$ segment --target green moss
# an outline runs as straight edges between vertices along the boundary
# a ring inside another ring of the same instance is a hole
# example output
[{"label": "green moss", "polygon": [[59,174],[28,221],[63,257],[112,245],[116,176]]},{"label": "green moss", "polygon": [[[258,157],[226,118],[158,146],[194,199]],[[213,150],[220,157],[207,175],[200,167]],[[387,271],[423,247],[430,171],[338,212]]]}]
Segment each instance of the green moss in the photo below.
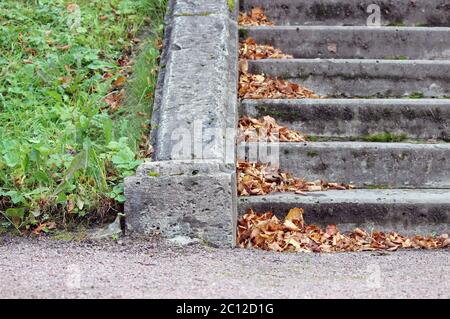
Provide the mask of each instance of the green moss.
[{"label": "green moss", "polygon": [[243,39],[248,38],[249,32],[248,34],[248,30],[244,29],[239,29],[239,37]]},{"label": "green moss", "polygon": [[385,59],[392,60],[406,60],[410,59],[406,56],[401,55],[399,56],[386,56]]},{"label": "green moss", "polygon": [[406,139],[408,137],[404,134],[398,134],[400,135],[393,134],[389,132],[386,132],[378,134],[363,136],[362,139],[363,141],[370,142],[400,142]]},{"label": "green moss", "polygon": [[311,142],[315,142],[319,141],[319,137],[315,136],[308,136],[307,140]]},{"label": "green moss", "polygon": [[235,8],[235,0],[228,0],[228,6],[230,11],[233,12]]},{"label": "green moss", "polygon": [[150,171],[148,172],[148,176],[153,177],[159,177],[160,175],[158,172]]},{"label": "green moss", "polygon": [[389,22],[388,26],[396,26],[400,27],[401,25],[401,27],[406,26],[405,22],[403,21],[394,21],[390,23]]},{"label": "green moss", "polygon": [[314,151],[308,151],[307,154],[308,157],[315,157],[319,156],[319,153],[318,153]]},{"label": "green moss", "polygon": [[366,186],[363,188],[371,190],[380,189],[389,189],[389,187],[384,185],[370,185]]},{"label": "green moss", "polygon": [[411,94],[411,96],[410,94],[408,98],[413,99],[419,99],[424,98],[424,94],[421,92],[415,92]]}]

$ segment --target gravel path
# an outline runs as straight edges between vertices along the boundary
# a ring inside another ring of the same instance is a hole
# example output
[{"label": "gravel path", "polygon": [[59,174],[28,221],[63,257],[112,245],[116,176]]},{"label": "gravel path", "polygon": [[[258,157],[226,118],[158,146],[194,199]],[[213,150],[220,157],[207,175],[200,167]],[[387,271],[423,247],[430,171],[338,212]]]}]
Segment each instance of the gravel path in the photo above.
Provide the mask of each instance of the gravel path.
[{"label": "gravel path", "polygon": [[418,298],[450,298],[450,250],[426,251],[400,251],[388,254],[370,253],[318,254],[285,254],[243,249],[215,249],[198,244],[181,247],[154,239],[149,240],[124,238],[118,242],[108,241],[67,242],[44,238],[36,239],[0,237],[0,298],[212,298],[351,298],[355,297]]}]

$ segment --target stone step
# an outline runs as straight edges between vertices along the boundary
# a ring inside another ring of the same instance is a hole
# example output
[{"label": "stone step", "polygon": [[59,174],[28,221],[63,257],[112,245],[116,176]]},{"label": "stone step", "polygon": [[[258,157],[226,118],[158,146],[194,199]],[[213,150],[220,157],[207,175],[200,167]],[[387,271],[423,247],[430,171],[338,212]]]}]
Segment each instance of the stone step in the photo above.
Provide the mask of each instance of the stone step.
[{"label": "stone step", "polygon": [[343,231],[351,230],[357,227],[361,227],[368,231],[374,230],[383,231],[395,231],[407,235],[439,233],[448,233],[450,224],[450,192],[446,190],[425,190],[421,189],[409,190],[374,190],[359,189],[347,191],[330,191],[311,193],[305,196],[288,193],[281,193],[263,196],[245,197],[239,197],[238,213],[241,217],[250,207],[258,212],[271,211],[282,219],[291,208],[298,207],[305,209],[305,219],[307,224],[316,224],[322,226],[330,224],[337,224],[338,228]]},{"label": "stone step", "polygon": [[370,5],[379,5],[380,11],[381,25],[435,26],[450,26],[450,3],[446,0],[338,0],[241,0],[240,5],[241,11],[249,11],[254,7],[261,7],[265,9],[266,13],[270,20],[279,25],[367,25],[368,17],[375,11],[371,10],[367,12]]},{"label": "stone step", "polygon": [[399,59],[403,60],[424,59],[450,59],[450,28],[402,27],[386,27],[370,28],[363,26],[286,26],[268,27],[263,26],[259,27],[249,27],[241,31],[241,36],[254,38],[258,44],[268,44],[280,49],[285,53],[290,54],[297,58],[326,58],[349,59],[353,58],[362,59]]},{"label": "stone step", "polygon": [[313,142],[295,143],[242,143],[238,145],[238,160],[269,162],[279,166],[281,170],[291,173],[295,176],[313,180],[321,179],[331,182],[337,182],[350,183],[360,187],[407,188],[450,188],[450,143],[434,144],[391,143],[367,142]]},{"label": "stone step", "polygon": [[450,139],[450,99],[298,99],[286,100],[242,100],[240,107],[240,114],[258,118],[268,115],[276,119],[279,124],[290,128],[299,130],[308,135],[330,137],[360,138],[388,132],[394,135],[404,135],[409,138],[416,139]]},{"label": "stone step", "polygon": [[414,95],[419,95],[425,97],[445,97],[450,96],[450,60],[441,61],[413,60],[403,61],[395,60],[317,59],[296,59],[284,60],[269,59],[265,60],[248,60],[248,72],[258,74],[262,73],[298,83],[311,89],[320,95],[325,95],[329,97],[402,97]]}]

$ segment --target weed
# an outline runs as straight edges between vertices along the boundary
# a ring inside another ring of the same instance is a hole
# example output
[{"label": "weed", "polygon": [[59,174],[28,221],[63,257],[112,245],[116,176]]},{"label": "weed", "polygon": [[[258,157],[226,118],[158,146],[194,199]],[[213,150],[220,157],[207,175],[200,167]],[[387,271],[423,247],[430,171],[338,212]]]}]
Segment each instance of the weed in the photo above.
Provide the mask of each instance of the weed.
[{"label": "weed", "polygon": [[[50,219],[64,222],[77,221],[84,217],[103,216],[116,213],[117,204],[123,203],[123,178],[132,174],[142,160],[137,156],[142,137],[147,134],[152,96],[155,87],[159,54],[159,40],[162,35],[166,0],[81,0],[69,5],[65,0],[20,1],[4,0],[0,2],[0,137],[0,219],[1,226],[11,225],[18,229],[27,228]],[[145,26],[151,29],[142,53],[135,61],[134,74],[126,88],[124,101],[117,110],[110,109],[105,99],[127,67],[120,62],[130,55],[139,33]],[[5,198],[9,205],[2,207]]]}]

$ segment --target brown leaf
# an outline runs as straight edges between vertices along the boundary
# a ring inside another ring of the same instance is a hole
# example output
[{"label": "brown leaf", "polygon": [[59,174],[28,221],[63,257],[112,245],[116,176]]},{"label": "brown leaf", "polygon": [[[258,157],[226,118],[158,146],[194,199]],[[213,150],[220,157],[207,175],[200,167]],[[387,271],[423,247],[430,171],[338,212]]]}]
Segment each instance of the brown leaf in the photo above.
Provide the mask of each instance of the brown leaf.
[{"label": "brown leaf", "polygon": [[[370,235],[359,227],[352,232],[341,234],[335,225],[328,225],[325,229],[312,225],[306,225],[303,220],[303,208],[292,208],[283,221],[274,216],[272,212],[256,213],[251,209],[238,221],[237,238],[238,246],[245,248],[255,247],[266,250],[292,252],[322,252],[371,251],[378,250],[395,251],[402,248],[414,248],[435,249],[449,247],[449,236],[445,234],[435,238],[418,236],[410,237],[405,237],[393,232],[386,234],[379,232],[374,232]],[[302,219],[301,228],[296,222]]]},{"label": "brown leaf", "polygon": [[324,191],[330,189],[351,189],[355,187],[351,185],[339,184],[339,188],[332,187],[332,183],[329,184],[323,181],[309,182],[302,179],[295,178],[290,174],[281,171],[276,167],[270,166],[269,164],[253,163],[242,161],[238,161],[237,166],[237,188],[239,196],[248,196],[263,195],[275,192],[293,192],[304,195],[312,189]]},{"label": "brown leaf", "polygon": [[241,60],[248,60],[271,59],[291,59],[294,57],[291,55],[283,54],[281,50],[277,49],[272,46],[268,45],[261,45],[256,43],[253,38],[248,38],[240,43],[239,56]]},{"label": "brown leaf", "polygon": [[315,98],[320,98],[314,92],[297,84],[280,79],[274,78],[260,74],[254,74],[242,73],[240,77],[239,86],[239,97],[243,99],[292,99]]},{"label": "brown leaf", "polygon": [[239,25],[246,26],[260,26],[264,25],[268,26],[273,25],[273,23],[269,21],[269,20],[265,14],[263,9],[256,7],[258,8],[253,8],[248,14],[246,13],[239,13]]},{"label": "brown leaf", "polygon": [[113,88],[118,88],[124,85],[124,84],[126,80],[127,79],[123,76],[119,76],[113,83],[113,85],[112,83]]}]

